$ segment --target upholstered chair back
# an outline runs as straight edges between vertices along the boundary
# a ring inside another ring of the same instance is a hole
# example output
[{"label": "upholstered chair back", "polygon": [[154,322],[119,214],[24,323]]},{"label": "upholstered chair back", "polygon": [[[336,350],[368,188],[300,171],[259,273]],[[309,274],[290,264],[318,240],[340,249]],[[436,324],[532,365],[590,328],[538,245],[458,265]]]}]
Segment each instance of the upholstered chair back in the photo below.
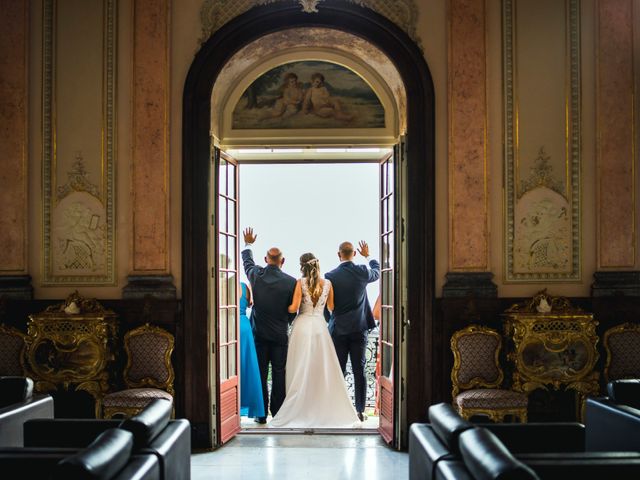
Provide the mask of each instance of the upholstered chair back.
[{"label": "upholstered chair back", "polygon": [[146,325],[128,332],[125,336],[125,347],[128,357],[128,362],[124,372],[125,381],[130,388],[149,386],[166,390],[173,395],[173,388],[174,372],[170,358],[174,348],[174,338],[170,333],[158,327]]},{"label": "upholstered chair back", "polygon": [[0,325],[0,376],[24,376],[24,353],[25,345],[24,334],[15,328],[3,325]]},{"label": "upholstered chair back", "polygon": [[607,358],[605,368],[605,378],[607,382],[614,380],[628,378],[640,378],[640,325],[636,324],[627,323],[611,328],[605,332],[603,343],[607,354]]},{"label": "upholstered chair back", "polygon": [[454,398],[460,390],[478,387],[494,388],[501,384],[503,379],[503,373],[499,366],[499,354],[501,347],[501,338],[495,330],[481,326],[473,325],[455,333],[451,340],[451,346],[454,357],[454,366],[452,372],[453,394]]},{"label": "upholstered chair back", "polygon": [[480,415],[487,416],[495,422],[504,421],[505,417],[510,415],[526,423],[527,419],[528,398],[526,393],[500,388],[504,375],[499,363],[499,356],[502,340],[497,331],[483,326],[472,325],[454,333],[451,339],[451,347],[454,358],[454,364],[451,375],[452,383],[452,398],[459,415],[468,420],[474,415]]}]

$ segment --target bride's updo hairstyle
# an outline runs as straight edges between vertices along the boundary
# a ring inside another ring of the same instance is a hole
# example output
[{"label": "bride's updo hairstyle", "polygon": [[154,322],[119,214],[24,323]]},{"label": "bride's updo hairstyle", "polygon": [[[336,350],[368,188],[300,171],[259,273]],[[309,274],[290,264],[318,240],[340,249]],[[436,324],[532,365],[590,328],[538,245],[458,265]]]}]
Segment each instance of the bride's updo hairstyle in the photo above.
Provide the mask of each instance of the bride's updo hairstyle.
[{"label": "bride's updo hairstyle", "polygon": [[307,278],[308,289],[311,297],[314,302],[319,298],[322,292],[322,288],[320,284],[320,267],[318,259],[311,253],[305,253],[300,258],[301,274],[302,272],[303,277]]}]

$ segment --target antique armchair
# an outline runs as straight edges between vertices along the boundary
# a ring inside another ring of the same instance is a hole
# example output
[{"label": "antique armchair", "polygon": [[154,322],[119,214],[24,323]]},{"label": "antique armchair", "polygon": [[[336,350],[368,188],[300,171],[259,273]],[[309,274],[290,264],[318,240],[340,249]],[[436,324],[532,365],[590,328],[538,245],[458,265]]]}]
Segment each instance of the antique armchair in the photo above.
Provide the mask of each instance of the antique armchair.
[{"label": "antique armchair", "polygon": [[173,402],[174,389],[173,384],[175,376],[171,361],[171,357],[174,347],[174,337],[167,330],[146,324],[126,333],[124,340],[124,347],[128,357],[123,376],[127,389],[107,394],[103,397],[103,418],[111,418],[116,415],[121,415],[128,417],[135,415],[143,409],[154,399],[163,398]]},{"label": "antique armchair", "polygon": [[0,376],[25,376],[24,362],[25,346],[26,348],[25,336],[22,332],[12,327],[0,324]]},{"label": "antique armchair", "polygon": [[499,364],[499,354],[501,347],[501,337],[495,330],[482,326],[472,325],[454,333],[451,339],[451,347],[454,358],[454,364],[451,375],[452,383],[452,396],[454,406],[463,418],[468,419],[475,415],[484,415],[495,421],[503,421],[506,415],[511,415],[517,418],[523,423],[527,421],[528,396],[523,393],[499,388],[503,380],[504,376]]},{"label": "antique armchair", "polygon": [[613,380],[629,378],[640,378],[640,324],[626,323],[611,328],[606,331],[604,335],[603,342],[607,356],[604,371],[605,381],[608,382]]}]

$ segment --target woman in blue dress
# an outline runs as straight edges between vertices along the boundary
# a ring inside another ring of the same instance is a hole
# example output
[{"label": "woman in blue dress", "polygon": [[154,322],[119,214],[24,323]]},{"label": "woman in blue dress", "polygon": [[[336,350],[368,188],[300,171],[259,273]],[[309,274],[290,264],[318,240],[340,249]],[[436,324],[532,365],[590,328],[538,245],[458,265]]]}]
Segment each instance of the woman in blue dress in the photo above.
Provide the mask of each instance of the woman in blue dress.
[{"label": "woman in blue dress", "polygon": [[241,415],[251,417],[261,418],[265,416],[261,382],[253,334],[250,321],[246,314],[247,307],[252,304],[251,291],[245,283],[241,283],[242,294],[240,300],[240,355],[241,377],[240,404],[241,402]]}]

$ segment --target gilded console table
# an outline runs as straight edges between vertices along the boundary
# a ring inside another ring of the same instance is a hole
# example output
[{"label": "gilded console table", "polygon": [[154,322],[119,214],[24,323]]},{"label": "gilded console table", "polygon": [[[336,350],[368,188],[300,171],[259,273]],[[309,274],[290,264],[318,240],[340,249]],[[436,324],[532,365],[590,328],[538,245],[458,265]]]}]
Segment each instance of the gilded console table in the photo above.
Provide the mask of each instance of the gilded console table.
[{"label": "gilded console table", "polygon": [[593,315],[571,305],[566,298],[549,296],[544,289],[527,302],[513,305],[505,313],[505,335],[513,341],[508,357],[514,364],[513,389],[529,393],[536,389],[570,389],[576,391],[577,409],[578,415],[583,416],[584,404],[587,395],[595,395],[599,393],[599,373],[593,370],[598,359],[596,326],[598,322],[593,319]]},{"label": "gilded console table", "polygon": [[100,418],[102,396],[109,390],[107,365],[114,359],[115,341],[117,333],[116,313],[103,308],[96,300],[81,298],[76,291],[62,304],[49,307],[43,312],[29,316],[26,342],[27,348],[27,369],[34,380],[36,390],[43,393],[57,390],[61,387],[65,390],[82,390],[88,392],[95,400],[96,418]]}]

